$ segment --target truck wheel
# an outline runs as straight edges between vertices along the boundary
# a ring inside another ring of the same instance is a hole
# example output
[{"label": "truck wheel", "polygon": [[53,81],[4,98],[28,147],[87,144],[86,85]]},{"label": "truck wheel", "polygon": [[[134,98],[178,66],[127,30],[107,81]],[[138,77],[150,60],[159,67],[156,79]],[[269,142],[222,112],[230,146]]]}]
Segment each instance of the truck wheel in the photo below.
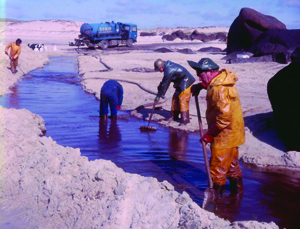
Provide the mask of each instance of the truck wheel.
[{"label": "truck wheel", "polygon": [[126,42],[127,46],[130,47],[133,45],[133,40],[132,39],[128,39]]},{"label": "truck wheel", "polygon": [[101,41],[100,45],[102,49],[102,50],[106,50],[108,47],[108,41],[106,40],[102,40],[104,41]]}]

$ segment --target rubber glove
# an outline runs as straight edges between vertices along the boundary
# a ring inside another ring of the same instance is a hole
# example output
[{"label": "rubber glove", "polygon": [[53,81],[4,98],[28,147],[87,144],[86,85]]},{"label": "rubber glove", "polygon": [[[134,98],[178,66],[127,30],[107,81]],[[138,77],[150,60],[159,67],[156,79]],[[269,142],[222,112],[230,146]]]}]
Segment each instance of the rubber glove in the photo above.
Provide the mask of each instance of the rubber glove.
[{"label": "rubber glove", "polygon": [[155,99],[155,102],[158,102],[160,98],[160,96],[158,94]]},{"label": "rubber glove", "polygon": [[200,83],[196,84],[194,84],[191,88],[192,97],[193,96],[198,96],[201,90],[204,89],[204,86]]},{"label": "rubber glove", "polygon": [[203,142],[210,143],[213,139],[213,138],[217,136],[221,131],[216,125],[217,124],[213,124],[207,132],[200,140],[200,142],[205,141]]},{"label": "rubber glove", "polygon": [[117,110],[120,110],[121,107],[120,106],[116,106]]},{"label": "rubber glove", "polygon": [[8,53],[9,52],[5,51],[5,54],[8,55]]},{"label": "rubber glove", "polygon": [[200,141],[204,141],[206,143],[210,143],[213,139],[214,137],[210,135],[206,134],[200,139]]}]

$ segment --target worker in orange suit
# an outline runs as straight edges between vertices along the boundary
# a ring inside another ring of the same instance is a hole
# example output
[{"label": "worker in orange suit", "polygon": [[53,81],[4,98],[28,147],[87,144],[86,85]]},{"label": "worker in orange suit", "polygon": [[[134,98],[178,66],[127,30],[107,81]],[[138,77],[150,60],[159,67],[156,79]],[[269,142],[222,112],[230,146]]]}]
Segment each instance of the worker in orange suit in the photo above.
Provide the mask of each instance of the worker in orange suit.
[{"label": "worker in orange suit", "polygon": [[245,136],[244,121],[239,96],[235,85],[238,80],[237,75],[231,71],[226,69],[219,70],[219,66],[209,58],[203,58],[197,63],[192,61],[188,61],[189,65],[195,70],[201,82],[199,84],[195,84],[191,90],[193,96],[197,96],[202,88],[207,90],[206,100],[207,104],[206,117],[208,126],[208,130],[200,140],[200,141],[211,144],[211,148],[210,171],[213,182],[213,187],[219,197],[225,196],[225,185],[227,178],[229,179],[231,192],[243,192],[242,172],[239,165],[238,158],[238,147],[245,143]]},{"label": "worker in orange suit", "polygon": [[181,114],[181,125],[185,125],[190,122],[189,119],[189,103],[191,95],[191,88],[194,82],[195,82],[195,78],[182,66],[169,60],[165,61],[161,59],[157,59],[154,63],[154,69],[164,74],[163,78],[158,87],[158,93],[155,99],[156,102],[158,102],[160,98],[164,96],[167,91],[169,87],[171,82],[173,82],[173,86],[175,89],[172,100],[171,112],[172,118],[175,122],[179,120],[179,115]]},{"label": "worker in orange suit", "polygon": [[[22,40],[18,38],[15,42],[12,42],[6,46],[5,50],[5,54],[8,55],[9,55],[10,61],[11,70],[14,75],[16,72],[16,68],[18,64],[18,59],[21,52],[21,46]],[[10,54],[8,54],[8,50],[10,49]]]}]

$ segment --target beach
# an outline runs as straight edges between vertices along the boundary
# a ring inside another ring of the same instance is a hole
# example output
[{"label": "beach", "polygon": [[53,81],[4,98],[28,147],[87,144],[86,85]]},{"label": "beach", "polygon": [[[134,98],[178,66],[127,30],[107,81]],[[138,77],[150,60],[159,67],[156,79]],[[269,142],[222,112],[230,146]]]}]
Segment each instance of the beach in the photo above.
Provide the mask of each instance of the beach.
[{"label": "beach", "polygon": [[[111,162],[103,160],[90,161],[80,155],[80,149],[60,146],[50,137],[43,136],[43,132],[47,129],[42,118],[24,109],[8,109],[1,107],[0,127],[1,133],[1,162],[0,166],[1,182],[0,205],[3,212],[10,216],[1,219],[3,225],[12,218],[17,222],[26,222],[30,228],[187,228],[279,228],[274,222],[245,221],[230,223],[199,207],[185,192],[181,194],[175,191],[173,186],[167,182],[159,182],[154,178],[149,178],[134,174],[126,173]],[[246,142],[240,148],[240,161],[254,166],[276,170],[277,169],[300,170],[300,152],[287,151],[272,126],[272,108],[267,95],[267,84],[269,79],[287,65],[274,62],[260,62],[254,63],[227,64],[223,59],[225,52],[217,53],[198,52],[199,48],[208,47],[226,48],[226,42],[215,41],[199,44],[199,41],[191,41],[185,40],[163,41],[160,36],[138,37],[138,42],[134,45],[154,45],[162,48],[167,46],[172,52],[162,53],[153,51],[135,50],[88,50],[84,47],[78,48],[69,45],[78,35],[81,22],[61,21],[34,21],[32,22],[1,22],[0,46],[4,51],[0,53],[1,59],[0,95],[10,94],[10,88],[21,80],[23,75],[37,68],[41,68],[48,63],[51,56],[76,56],[78,64],[78,73],[81,78],[82,89],[100,99],[100,90],[104,82],[108,79],[124,80],[136,83],[155,93],[163,75],[158,72],[147,72],[142,69],[153,69],[153,64],[156,59],[170,60],[183,66],[199,81],[193,69],[188,65],[187,60],[198,62],[201,58],[209,57],[221,67],[232,70],[239,78],[236,84],[240,98],[245,122]],[[132,115],[141,120],[143,113],[135,108],[145,104],[150,108],[156,96],[143,90],[135,84],[122,82],[124,90],[124,99],[121,110],[130,110]],[[166,127],[191,132],[199,131],[195,102],[193,96],[190,101],[190,123],[185,126],[179,126],[178,122],[167,120],[164,116],[154,113],[153,120]],[[23,40],[18,72],[14,76],[8,68],[10,62],[4,52],[5,46],[18,38]],[[170,111],[174,90],[171,85],[160,105],[164,111]],[[206,28],[188,28],[189,33],[195,29],[204,33],[228,32],[229,27],[208,27]],[[205,92],[201,91],[199,98],[204,128],[206,129],[205,113],[206,107]],[[43,43],[46,47],[44,51],[33,51],[26,45],[29,43]],[[158,28],[156,33],[175,31],[177,28]],[[195,54],[185,54],[177,51],[186,48],[193,50]]]}]

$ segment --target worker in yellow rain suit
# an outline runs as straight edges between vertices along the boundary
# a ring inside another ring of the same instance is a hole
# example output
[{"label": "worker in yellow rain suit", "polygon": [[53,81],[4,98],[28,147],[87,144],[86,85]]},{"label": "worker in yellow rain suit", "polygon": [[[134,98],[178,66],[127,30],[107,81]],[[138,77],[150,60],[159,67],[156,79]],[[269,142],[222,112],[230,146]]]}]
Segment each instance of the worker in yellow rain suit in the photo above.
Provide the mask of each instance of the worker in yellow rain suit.
[{"label": "worker in yellow rain suit", "polygon": [[192,61],[188,61],[189,65],[196,70],[200,83],[193,86],[192,91],[192,96],[197,96],[202,88],[207,89],[207,96],[206,94],[207,106],[206,116],[208,127],[208,131],[200,140],[211,144],[211,148],[210,171],[213,182],[213,186],[219,197],[225,195],[225,184],[228,177],[230,184],[231,192],[238,192],[243,191],[242,171],[241,171],[238,160],[238,146],[242,145],[245,141],[244,121],[239,96],[235,85],[238,80],[238,76],[231,71],[226,69],[219,70],[219,66],[210,59],[208,58],[203,58],[197,63]]},{"label": "worker in yellow rain suit", "polygon": [[[10,64],[12,73],[15,74],[16,72],[16,68],[18,64],[18,58],[21,52],[21,48],[20,44],[22,43],[22,40],[18,38],[16,41],[17,42],[12,42],[6,46],[5,50],[5,54],[10,56]],[[10,47],[10,54],[8,54],[8,51]]]}]

